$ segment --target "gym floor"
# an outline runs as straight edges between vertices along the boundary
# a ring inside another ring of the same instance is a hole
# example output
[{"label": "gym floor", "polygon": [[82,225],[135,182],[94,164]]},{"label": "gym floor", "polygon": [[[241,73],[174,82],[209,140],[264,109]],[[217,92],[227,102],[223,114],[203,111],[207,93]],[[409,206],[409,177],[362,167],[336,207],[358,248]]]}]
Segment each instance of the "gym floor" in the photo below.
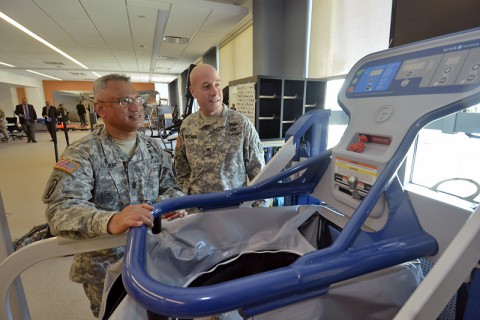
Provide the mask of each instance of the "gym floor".
[{"label": "gym floor", "polygon": [[[0,143],[0,190],[3,201],[12,240],[18,239],[33,228],[46,222],[45,215],[45,206],[42,201],[43,192],[56,160],[54,146],[47,131],[40,131],[36,133],[37,144],[27,143],[27,139],[15,140],[9,143]],[[95,319],[90,310],[88,300],[84,294],[82,286],[69,280],[68,275],[72,257],[68,256],[44,261],[32,266],[22,274],[21,278],[32,320],[58,320],[62,319],[81,320]],[[69,141],[73,142],[91,131],[77,131],[69,131]],[[58,153],[59,157],[66,146],[65,136],[59,131]]]}]

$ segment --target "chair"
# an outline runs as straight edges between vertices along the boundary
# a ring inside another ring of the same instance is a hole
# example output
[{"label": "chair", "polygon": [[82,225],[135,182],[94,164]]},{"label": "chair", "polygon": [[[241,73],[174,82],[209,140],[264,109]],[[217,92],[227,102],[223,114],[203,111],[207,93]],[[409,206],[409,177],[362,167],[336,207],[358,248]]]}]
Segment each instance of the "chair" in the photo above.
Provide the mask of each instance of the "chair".
[{"label": "chair", "polygon": [[11,136],[13,140],[17,139],[22,140],[26,135],[22,127],[18,124],[17,117],[6,117],[7,125],[7,129]]}]

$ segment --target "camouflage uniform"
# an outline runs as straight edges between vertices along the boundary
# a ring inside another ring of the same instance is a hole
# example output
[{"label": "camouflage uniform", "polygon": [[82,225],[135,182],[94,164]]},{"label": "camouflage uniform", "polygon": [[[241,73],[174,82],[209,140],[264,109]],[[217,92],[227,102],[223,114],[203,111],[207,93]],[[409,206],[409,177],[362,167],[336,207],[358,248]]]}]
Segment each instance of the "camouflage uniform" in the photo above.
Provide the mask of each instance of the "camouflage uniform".
[{"label": "camouflage uniform", "polygon": [[182,122],[174,155],[174,164],[177,180],[185,193],[190,194],[195,194],[215,192],[241,187],[247,185],[247,177],[251,180],[258,174],[265,165],[264,152],[257,132],[250,120],[245,115],[225,107],[216,122],[211,125],[205,123],[199,112],[190,115]]},{"label": "camouflage uniform", "polygon": [[[64,151],[59,162],[55,165],[42,199],[47,205],[46,216],[53,234],[73,239],[85,239],[107,234],[107,224],[111,217],[128,205],[145,203],[152,204],[162,199],[184,195],[177,184],[172,170],[171,157],[161,149],[160,144],[151,138],[139,133],[135,153],[131,159],[116,144],[103,125],[99,125],[93,132],[72,144]],[[90,300],[93,313],[98,316],[106,269],[123,256],[124,247],[104,250],[74,255],[70,273],[70,280],[84,284],[85,291]]]}]

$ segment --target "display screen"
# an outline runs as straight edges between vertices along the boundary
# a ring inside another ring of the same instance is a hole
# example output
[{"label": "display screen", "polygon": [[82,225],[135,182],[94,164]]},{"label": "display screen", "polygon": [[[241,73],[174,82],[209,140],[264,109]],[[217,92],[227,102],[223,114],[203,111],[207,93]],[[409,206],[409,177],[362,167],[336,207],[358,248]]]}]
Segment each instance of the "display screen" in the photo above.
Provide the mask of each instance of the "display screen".
[{"label": "display screen", "polygon": [[[394,62],[390,63],[366,68],[364,71],[360,70],[356,74],[360,76],[358,82],[355,86],[354,93],[373,92],[382,91],[386,91],[395,77],[396,74],[402,62]],[[361,71],[361,75],[358,74]]]}]

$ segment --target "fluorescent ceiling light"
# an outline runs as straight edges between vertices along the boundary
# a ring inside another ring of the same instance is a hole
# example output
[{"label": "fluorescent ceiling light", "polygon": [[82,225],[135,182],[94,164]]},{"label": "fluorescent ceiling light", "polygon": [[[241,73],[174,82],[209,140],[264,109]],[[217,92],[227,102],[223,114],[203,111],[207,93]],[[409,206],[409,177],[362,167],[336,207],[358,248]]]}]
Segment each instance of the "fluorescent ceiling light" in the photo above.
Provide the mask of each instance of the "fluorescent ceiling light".
[{"label": "fluorescent ceiling light", "polygon": [[14,66],[13,65],[1,62],[0,63],[2,65],[4,65],[10,67],[16,67]]},{"label": "fluorescent ceiling light", "polygon": [[93,74],[98,77],[100,77],[102,76],[97,73],[92,71]]},{"label": "fluorescent ceiling light", "polygon": [[89,69],[89,68],[59,49],[48,42],[34,33],[6,15],[2,12],[0,12],[0,18],[4,19],[6,21],[19,29],[40,42],[49,47],[73,62],[85,69]]},{"label": "fluorescent ceiling light", "polygon": [[26,71],[36,74],[46,77],[51,78],[55,80],[63,81],[62,80],[62,79],[57,78],[50,76],[34,71],[30,70],[26,70]]}]

